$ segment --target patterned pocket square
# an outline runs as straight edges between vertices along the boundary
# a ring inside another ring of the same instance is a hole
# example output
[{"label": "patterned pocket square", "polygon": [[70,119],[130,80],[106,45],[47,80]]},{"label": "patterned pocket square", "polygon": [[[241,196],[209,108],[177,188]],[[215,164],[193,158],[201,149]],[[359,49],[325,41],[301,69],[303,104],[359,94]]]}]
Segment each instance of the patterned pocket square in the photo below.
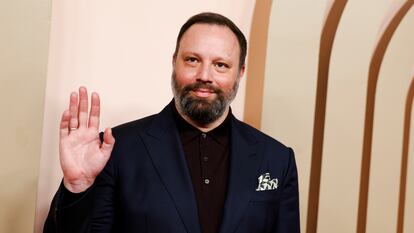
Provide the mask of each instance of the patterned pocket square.
[{"label": "patterned pocket square", "polygon": [[274,190],[278,188],[278,178],[272,179],[271,180],[270,173],[266,173],[264,174],[260,175],[258,179],[258,186],[256,190],[257,191],[261,191]]}]

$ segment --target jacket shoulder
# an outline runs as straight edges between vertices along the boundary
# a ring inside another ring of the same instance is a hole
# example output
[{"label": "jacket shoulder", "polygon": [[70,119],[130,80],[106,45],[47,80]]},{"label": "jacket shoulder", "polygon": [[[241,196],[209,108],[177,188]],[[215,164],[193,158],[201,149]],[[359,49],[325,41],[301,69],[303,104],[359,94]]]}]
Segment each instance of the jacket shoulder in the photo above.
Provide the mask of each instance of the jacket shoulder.
[{"label": "jacket shoulder", "polygon": [[245,132],[245,136],[248,137],[252,137],[260,143],[264,143],[264,144],[283,150],[287,150],[291,148],[280,141],[255,128],[246,123],[241,121],[237,119],[235,119],[235,124],[239,127]]},{"label": "jacket shoulder", "polygon": [[119,138],[123,138],[124,139],[133,136],[135,137],[138,133],[145,131],[146,131],[153,121],[157,116],[157,114],[156,114],[145,117],[118,125],[112,128],[113,136],[114,134],[115,139]]}]

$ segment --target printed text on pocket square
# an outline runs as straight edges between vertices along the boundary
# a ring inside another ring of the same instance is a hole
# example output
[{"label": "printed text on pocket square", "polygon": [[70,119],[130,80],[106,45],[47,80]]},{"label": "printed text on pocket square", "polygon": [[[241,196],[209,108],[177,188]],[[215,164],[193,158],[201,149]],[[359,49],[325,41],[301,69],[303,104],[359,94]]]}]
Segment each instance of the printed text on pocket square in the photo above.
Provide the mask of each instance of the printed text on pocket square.
[{"label": "printed text on pocket square", "polygon": [[278,188],[278,179],[271,179],[270,174],[271,173],[266,173],[261,175],[260,175],[258,179],[258,186],[256,190],[256,191],[260,191],[273,190]]}]

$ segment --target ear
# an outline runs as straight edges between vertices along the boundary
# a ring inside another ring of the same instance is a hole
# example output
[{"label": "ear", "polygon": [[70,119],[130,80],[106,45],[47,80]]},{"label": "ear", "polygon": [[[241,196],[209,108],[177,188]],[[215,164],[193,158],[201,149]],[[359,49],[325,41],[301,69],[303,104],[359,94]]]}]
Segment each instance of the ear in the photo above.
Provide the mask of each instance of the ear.
[{"label": "ear", "polygon": [[172,66],[175,67],[176,61],[176,54],[173,54],[172,59]]},{"label": "ear", "polygon": [[239,78],[242,78],[244,76],[245,70],[245,64],[242,64],[244,65],[240,68],[239,73]]}]

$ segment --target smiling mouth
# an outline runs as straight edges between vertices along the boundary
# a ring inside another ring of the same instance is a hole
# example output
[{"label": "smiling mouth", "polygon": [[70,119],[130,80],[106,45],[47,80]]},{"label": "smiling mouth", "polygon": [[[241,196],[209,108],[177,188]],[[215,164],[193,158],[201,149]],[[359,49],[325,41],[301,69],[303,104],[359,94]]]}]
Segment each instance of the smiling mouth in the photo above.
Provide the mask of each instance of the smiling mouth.
[{"label": "smiling mouth", "polygon": [[195,88],[197,89],[193,89],[192,91],[196,96],[204,98],[209,97],[215,94],[215,91],[210,89],[202,88]]}]

